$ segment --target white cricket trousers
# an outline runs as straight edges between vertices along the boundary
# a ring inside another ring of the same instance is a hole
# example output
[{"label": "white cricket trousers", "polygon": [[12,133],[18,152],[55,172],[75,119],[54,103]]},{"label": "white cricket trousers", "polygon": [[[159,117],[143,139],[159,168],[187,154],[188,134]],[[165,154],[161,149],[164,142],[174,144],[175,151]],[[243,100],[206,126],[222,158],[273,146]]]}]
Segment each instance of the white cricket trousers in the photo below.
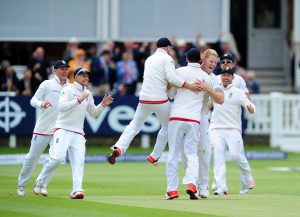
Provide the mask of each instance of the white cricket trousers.
[{"label": "white cricket trousers", "polygon": [[36,182],[44,186],[47,186],[53,176],[55,171],[59,164],[65,160],[67,152],[69,157],[72,169],[73,184],[73,188],[71,192],[71,196],[75,191],[83,191],[82,186],[84,171],[85,149],[85,144],[86,140],[81,134],[62,129],[59,129],[54,132],[54,136],[53,143],[49,151],[50,156],[47,163],[44,166]]},{"label": "white cricket trousers", "polygon": [[213,148],[214,156],[214,174],[215,184],[218,190],[223,191],[228,191],[226,179],[226,166],[225,151],[228,149],[232,159],[238,167],[240,171],[240,177],[242,186],[247,186],[247,181],[253,181],[253,179],[250,166],[247,160],[244,152],[244,148],[242,136],[240,131],[236,129],[212,129],[210,133],[211,143]]},{"label": "white cricket trousers", "polygon": [[32,175],[32,174],[41,155],[49,144],[50,146],[53,141],[53,136],[51,135],[47,136],[45,135],[41,135],[33,134],[31,141],[31,146],[29,151],[24,160],[22,168],[18,178],[18,186],[25,186],[28,181]]},{"label": "white cricket trousers", "polygon": [[198,150],[199,166],[199,170],[198,185],[200,189],[208,189],[209,187],[209,173],[210,165],[212,150],[210,141],[209,128],[209,115],[210,114],[206,113],[205,114],[201,114],[200,129],[200,140]]},{"label": "white cricket trousers", "polygon": [[183,180],[182,184],[191,184],[197,185],[199,166],[197,153],[200,136],[199,128],[200,128],[198,123],[181,121],[170,121],[168,125],[168,129],[169,133],[168,138],[169,151],[166,165],[167,187],[167,192],[172,191],[178,191],[179,180],[178,173],[178,167],[179,153],[182,145],[183,146],[184,154],[187,160],[187,166]]},{"label": "white cricket trousers", "polygon": [[[198,178],[198,182],[197,184],[199,189],[208,189],[209,187],[209,173],[212,150],[210,142],[209,129],[209,118],[208,120],[209,115],[205,113],[206,114],[201,114],[200,129],[200,139],[198,149],[199,170],[198,174],[199,174]],[[185,156],[182,147],[181,153],[182,163],[185,170],[187,167],[187,160]]]},{"label": "white cricket trousers", "polygon": [[166,146],[168,139],[168,125],[170,110],[170,106],[171,106],[169,101],[162,104],[145,104],[139,103],[136,109],[136,111],[133,119],[128,126],[127,126],[117,142],[114,146],[120,148],[123,155],[127,150],[131,142],[136,135],[140,132],[148,116],[154,113],[157,117],[162,125],[157,137],[154,149],[155,151],[150,154],[154,159],[158,159]]}]

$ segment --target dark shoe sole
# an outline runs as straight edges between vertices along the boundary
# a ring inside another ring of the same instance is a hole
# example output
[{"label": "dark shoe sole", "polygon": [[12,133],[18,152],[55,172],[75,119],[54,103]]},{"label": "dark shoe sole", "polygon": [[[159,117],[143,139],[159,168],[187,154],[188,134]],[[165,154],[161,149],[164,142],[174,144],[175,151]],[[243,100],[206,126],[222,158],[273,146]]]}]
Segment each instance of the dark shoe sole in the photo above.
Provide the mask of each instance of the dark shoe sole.
[{"label": "dark shoe sole", "polygon": [[196,192],[191,191],[193,190],[188,189],[187,188],[186,193],[190,195],[190,199],[193,200],[198,200],[198,198],[195,194]]},{"label": "dark shoe sole", "polygon": [[120,154],[116,151],[112,151],[114,152],[108,157],[108,162],[113,165],[114,163],[115,165],[116,159],[119,155]]}]

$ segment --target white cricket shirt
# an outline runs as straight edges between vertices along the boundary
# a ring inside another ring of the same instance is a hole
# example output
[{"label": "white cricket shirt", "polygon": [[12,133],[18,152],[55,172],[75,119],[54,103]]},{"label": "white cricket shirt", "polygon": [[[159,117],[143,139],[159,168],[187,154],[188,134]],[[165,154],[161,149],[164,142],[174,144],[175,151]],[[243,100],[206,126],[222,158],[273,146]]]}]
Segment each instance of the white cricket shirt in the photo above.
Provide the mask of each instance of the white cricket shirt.
[{"label": "white cricket shirt", "polygon": [[105,109],[100,103],[96,106],[94,103],[93,95],[89,94],[88,98],[79,103],[77,99],[83,94],[84,88],[83,86],[76,82],[64,88],[62,91],[59,102],[59,114],[54,128],[57,129],[57,128],[72,131],[77,133],[84,134],[83,128],[85,116],[87,111],[92,117],[98,116]]},{"label": "white cricket shirt", "polygon": [[[66,84],[62,85],[61,86],[59,78],[55,75],[53,79],[43,81],[40,85],[38,89],[30,101],[30,104],[34,107],[41,109],[40,115],[38,116],[33,133],[35,134],[48,136],[53,134],[53,128],[59,112],[58,107],[58,103],[61,92],[62,89],[68,85],[68,80]],[[48,101],[52,106],[51,106],[46,109],[42,108],[41,106],[44,101]]]},{"label": "white cricket shirt", "polygon": [[185,81],[177,76],[175,72],[175,68],[173,59],[168,54],[164,49],[158,48],[154,54],[147,58],[145,65],[144,75],[142,88],[139,94],[140,103],[151,103],[151,101],[157,102],[168,100],[167,93],[167,84],[170,83],[175,85],[179,87],[183,86]]},{"label": "white cricket shirt", "polygon": [[218,128],[225,129],[236,129],[240,131],[241,131],[241,106],[245,107],[247,111],[247,106],[250,105],[255,109],[255,108],[254,104],[250,101],[243,90],[239,89],[231,84],[227,86],[227,87],[223,89],[224,93],[224,102],[221,106],[221,104],[214,103],[214,107],[210,123],[210,129],[214,129]]},{"label": "white cricket shirt", "polygon": [[[196,93],[190,90],[183,88],[177,88],[177,92],[174,98],[174,103],[173,103],[169,120],[187,121],[192,122],[200,123],[201,111],[204,97],[208,97],[208,93],[204,91]],[[198,80],[204,80],[212,89],[213,87],[212,81],[209,76],[200,68],[200,64],[196,63],[188,63],[187,66],[176,69],[176,74],[184,80],[192,83]]]}]

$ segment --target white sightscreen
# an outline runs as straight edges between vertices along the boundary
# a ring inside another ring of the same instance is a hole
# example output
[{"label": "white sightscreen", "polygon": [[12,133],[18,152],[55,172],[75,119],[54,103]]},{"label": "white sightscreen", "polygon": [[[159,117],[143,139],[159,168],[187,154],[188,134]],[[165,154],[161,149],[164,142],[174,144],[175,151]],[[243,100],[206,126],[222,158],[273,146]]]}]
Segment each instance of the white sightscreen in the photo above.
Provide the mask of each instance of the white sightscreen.
[{"label": "white sightscreen", "polygon": [[196,33],[201,32],[206,39],[216,39],[218,36],[221,29],[221,11],[222,1],[218,0],[137,0],[119,0],[119,7],[120,14],[119,21],[119,36],[122,38],[155,38],[163,36],[167,36],[176,35],[177,38],[194,39]]},{"label": "white sightscreen", "polygon": [[0,40],[38,40],[47,41],[67,41],[70,37],[75,36],[83,40],[96,40],[96,0],[0,0]]}]

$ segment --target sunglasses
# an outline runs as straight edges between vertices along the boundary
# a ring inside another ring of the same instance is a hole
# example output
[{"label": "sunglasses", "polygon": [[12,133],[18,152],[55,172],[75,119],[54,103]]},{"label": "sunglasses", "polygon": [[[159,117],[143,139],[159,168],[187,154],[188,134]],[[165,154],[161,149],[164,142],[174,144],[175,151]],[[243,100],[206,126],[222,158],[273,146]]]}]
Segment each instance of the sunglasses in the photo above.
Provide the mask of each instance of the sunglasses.
[{"label": "sunglasses", "polygon": [[221,64],[231,64],[234,63],[230,60],[223,60],[222,59]]}]

